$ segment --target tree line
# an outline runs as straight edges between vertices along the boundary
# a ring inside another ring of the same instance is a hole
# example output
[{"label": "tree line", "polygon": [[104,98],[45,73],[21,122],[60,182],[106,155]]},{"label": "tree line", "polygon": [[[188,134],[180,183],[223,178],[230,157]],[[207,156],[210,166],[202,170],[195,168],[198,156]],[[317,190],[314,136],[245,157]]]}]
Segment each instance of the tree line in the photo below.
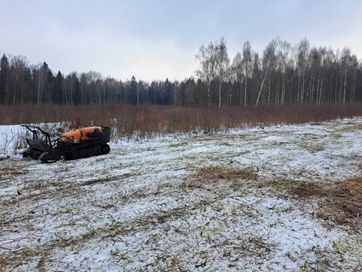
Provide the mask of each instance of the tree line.
[{"label": "tree line", "polygon": [[123,81],[112,78],[103,78],[101,74],[93,71],[86,73],[72,73],[65,75],[59,71],[55,74],[44,61],[41,65],[30,65],[24,56],[16,56],[2,55],[0,62],[0,104],[49,104],[86,105],[115,103],[131,105],[143,105],[148,104],[186,106],[244,106],[299,104],[342,104],[362,101],[362,64],[348,48],[336,51],[326,47],[312,47],[309,41],[305,39],[294,45],[276,38],[271,41],[260,54],[253,50],[249,42],[245,42],[238,53],[233,58],[229,58],[226,42],[222,39],[201,46],[196,56],[199,67],[194,76],[180,81],[153,81],[149,83],[133,77],[129,80]]}]

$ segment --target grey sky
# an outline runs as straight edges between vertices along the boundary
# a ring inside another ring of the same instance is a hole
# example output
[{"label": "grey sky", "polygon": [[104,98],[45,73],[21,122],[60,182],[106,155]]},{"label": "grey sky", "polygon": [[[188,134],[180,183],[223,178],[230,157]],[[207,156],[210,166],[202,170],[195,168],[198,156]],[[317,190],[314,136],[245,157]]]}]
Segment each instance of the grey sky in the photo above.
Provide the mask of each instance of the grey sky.
[{"label": "grey sky", "polygon": [[249,40],[255,50],[260,52],[270,40],[278,36],[292,43],[296,43],[303,38],[307,38],[315,45],[326,45],[336,49],[348,46],[360,59],[362,55],[362,0],[259,0],[255,1],[219,0],[112,0],[96,1],[86,0],[60,1],[0,0],[0,53],[26,56],[30,63],[36,64],[46,60],[53,71],[61,70],[66,73],[73,71],[84,72],[95,70],[105,75],[124,80],[134,75],[138,78],[150,81],[154,79],[181,79],[193,75],[197,67],[195,56],[200,46],[225,36],[230,56],[241,50],[244,41]]}]

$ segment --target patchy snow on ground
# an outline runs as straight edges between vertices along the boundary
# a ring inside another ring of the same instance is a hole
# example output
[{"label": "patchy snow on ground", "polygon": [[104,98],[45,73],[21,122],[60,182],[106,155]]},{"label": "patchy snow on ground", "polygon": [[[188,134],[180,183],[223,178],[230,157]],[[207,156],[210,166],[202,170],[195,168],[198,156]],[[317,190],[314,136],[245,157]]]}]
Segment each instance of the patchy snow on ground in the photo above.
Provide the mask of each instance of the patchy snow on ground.
[{"label": "patchy snow on ground", "polygon": [[[308,269],[324,269],[332,271],[352,271],[360,268],[362,239],[360,235],[351,236],[347,227],[338,225],[331,226],[315,216],[315,210],[318,200],[308,202],[291,197],[282,196],[267,188],[266,183],[274,181],[298,182],[309,181],[326,183],[342,181],[362,175],[362,118],[356,118],[298,125],[282,125],[263,128],[237,129],[216,134],[174,135],[142,140],[121,140],[111,143],[111,154],[72,161],[61,161],[51,164],[45,164],[11,155],[17,147],[10,139],[18,139],[18,126],[0,126],[0,153],[10,155],[10,159],[0,161],[0,269],[6,271],[84,271],[90,269],[96,271],[296,271]],[[217,176],[213,179],[200,175],[200,171],[207,169],[230,169],[252,174],[229,177]],[[346,244],[350,245],[360,240],[354,250],[342,250],[335,245]]]}]

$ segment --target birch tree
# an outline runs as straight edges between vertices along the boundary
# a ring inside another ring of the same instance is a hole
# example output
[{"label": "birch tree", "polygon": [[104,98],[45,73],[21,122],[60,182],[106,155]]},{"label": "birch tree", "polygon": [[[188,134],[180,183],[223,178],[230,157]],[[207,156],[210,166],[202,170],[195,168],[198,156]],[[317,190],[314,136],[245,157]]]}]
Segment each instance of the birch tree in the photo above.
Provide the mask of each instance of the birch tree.
[{"label": "birch tree", "polygon": [[216,46],[213,44],[215,43],[211,43],[206,47],[203,45],[200,47],[198,55],[196,57],[198,61],[199,59],[200,65],[200,69],[196,71],[197,76],[206,83],[207,87],[207,104],[210,108],[211,104],[211,85],[212,81],[216,79],[217,59]]},{"label": "birch tree", "polygon": [[270,103],[271,88],[270,83],[271,85],[271,72],[272,68],[276,65],[276,57],[275,53],[277,44],[277,40],[274,40],[269,43],[264,51],[263,58],[263,75],[258,94],[257,100],[255,105],[258,106],[264,86],[267,77],[269,77],[269,86],[268,91],[267,102]]},{"label": "birch tree", "polygon": [[280,72],[281,76],[280,92],[280,100],[277,101],[282,105],[284,105],[285,101],[287,75],[288,67],[290,67],[293,65],[291,56],[292,50],[292,46],[286,41],[280,41],[279,44],[277,51],[277,68]]},{"label": "birch tree", "polygon": [[[253,77],[252,76],[252,68],[251,70],[252,62],[252,55],[250,43],[248,41],[244,43],[243,50],[242,66],[243,70],[243,74],[245,75],[244,86],[244,107],[248,106],[247,105],[247,100],[248,82],[249,78]],[[240,105],[241,103],[241,98],[240,100]]]},{"label": "birch tree", "polygon": [[216,44],[216,77],[218,81],[218,107],[220,108],[222,104],[222,87],[223,83],[229,79],[230,75],[230,61],[228,56],[226,44],[223,38],[221,38],[220,42]]},{"label": "birch tree", "polygon": [[306,75],[308,67],[308,57],[309,53],[310,45],[308,41],[304,39],[297,46],[296,54],[297,62],[298,82],[298,99],[299,103],[303,103],[304,101],[305,91],[306,79]]},{"label": "birch tree", "polygon": [[240,106],[243,105],[242,98],[242,91],[241,84],[244,79],[243,69],[243,65],[242,60],[241,53],[237,53],[234,58],[232,62],[231,69],[232,74],[232,78],[234,82],[237,86],[238,87],[239,99],[239,104]]}]

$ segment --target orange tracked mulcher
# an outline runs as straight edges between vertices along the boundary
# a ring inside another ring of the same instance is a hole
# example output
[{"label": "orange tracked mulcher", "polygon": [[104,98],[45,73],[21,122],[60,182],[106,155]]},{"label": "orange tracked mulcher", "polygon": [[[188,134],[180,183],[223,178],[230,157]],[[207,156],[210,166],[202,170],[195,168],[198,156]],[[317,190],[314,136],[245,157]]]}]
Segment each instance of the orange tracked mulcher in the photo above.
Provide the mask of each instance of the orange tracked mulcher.
[{"label": "orange tracked mulcher", "polygon": [[33,126],[23,125],[23,127],[27,128],[33,135],[32,139],[25,139],[30,146],[23,153],[23,157],[29,157],[34,159],[38,159],[42,162],[52,162],[57,161],[63,158],[67,160],[74,159],[83,158],[91,156],[100,155],[109,153],[110,149],[109,145],[107,144],[110,140],[110,127],[96,126],[75,129],[62,134],[60,138],[55,139],[51,139],[50,134],[39,127]]}]

